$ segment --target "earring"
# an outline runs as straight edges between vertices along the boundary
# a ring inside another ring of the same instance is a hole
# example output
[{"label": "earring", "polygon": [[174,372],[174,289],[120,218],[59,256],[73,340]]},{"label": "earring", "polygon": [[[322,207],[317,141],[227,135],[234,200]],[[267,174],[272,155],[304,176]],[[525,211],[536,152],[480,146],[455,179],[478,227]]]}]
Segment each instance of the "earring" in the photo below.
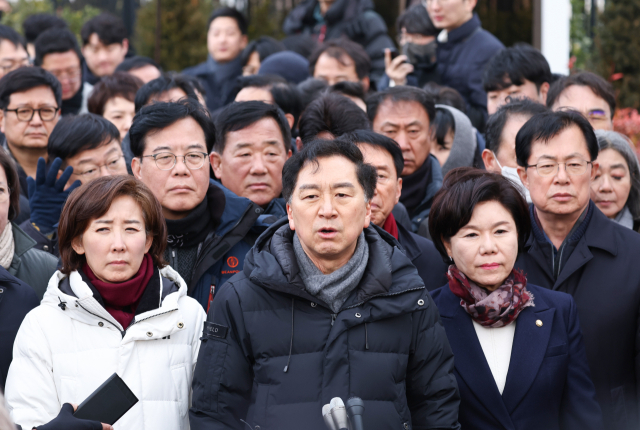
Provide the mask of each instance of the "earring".
[{"label": "earring", "polygon": [[450,264],[454,264],[454,261],[452,256],[449,256],[449,260]]}]

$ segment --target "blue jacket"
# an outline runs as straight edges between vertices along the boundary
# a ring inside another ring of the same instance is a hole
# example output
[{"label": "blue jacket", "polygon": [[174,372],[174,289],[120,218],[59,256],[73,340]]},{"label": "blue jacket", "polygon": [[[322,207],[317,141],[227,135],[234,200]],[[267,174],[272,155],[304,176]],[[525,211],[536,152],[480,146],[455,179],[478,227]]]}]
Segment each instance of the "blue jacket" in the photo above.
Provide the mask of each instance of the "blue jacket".
[{"label": "blue jacket", "polygon": [[414,213],[411,219],[412,223],[412,231],[424,237],[430,238],[428,227],[428,219],[432,203],[436,193],[442,187],[443,179],[442,170],[438,161],[433,155],[429,155],[426,161],[431,163],[431,177],[426,180],[425,196],[419,206],[414,211]]},{"label": "blue jacket", "polygon": [[497,429],[514,430],[603,430],[601,411],[595,397],[595,390],[590,376],[575,303],[571,296],[528,284],[527,289],[533,294],[535,306],[525,308],[517,318],[507,379],[502,395],[498,390],[473,326],[472,319],[460,304],[460,299],[452,293],[448,285],[431,294],[440,312],[442,321],[454,354],[455,372],[461,396],[459,419],[462,428],[481,430]]},{"label": "blue jacket", "polygon": [[7,373],[12,360],[13,344],[18,330],[24,318],[28,312],[39,305],[39,300],[34,290],[30,286],[11,275],[8,271],[0,266],[0,391],[4,391]]},{"label": "blue jacket", "polygon": [[185,279],[188,286],[188,295],[199,301],[205,310],[208,306],[209,298],[212,287],[221,286],[235,274],[241,272],[243,268],[245,256],[252,246],[254,241],[263,230],[257,222],[263,210],[248,199],[238,196],[217,182],[210,179],[210,187],[206,198],[215,199],[217,204],[224,204],[224,209],[216,228],[204,238],[199,250],[193,274],[191,279]]},{"label": "blue jacket", "polygon": [[518,257],[515,265],[525,272],[529,281],[546,288],[571,294],[575,300],[584,337],[584,343],[598,402],[601,406],[605,424],[608,429],[628,430],[640,428],[640,289],[640,265],[637,260],[640,253],[640,235],[610,220],[591,202],[589,210],[594,210],[584,232],[558,274],[557,280],[553,276],[551,257],[551,245],[545,241],[536,240],[532,234]]},{"label": "blue jacket", "polygon": [[182,73],[199,78],[205,89],[205,95],[207,107],[211,112],[223,107],[227,103],[231,92],[233,89],[237,78],[242,75],[242,62],[240,56],[227,63],[222,64],[218,63],[210,57],[204,62],[192,67],[185,69]]},{"label": "blue jacket", "polygon": [[458,28],[448,33],[448,40],[444,43],[438,42],[437,54],[438,64],[438,72],[441,78],[442,85],[451,87],[459,91],[467,103],[467,114],[476,128],[482,132],[484,123],[487,117],[487,96],[484,90],[482,80],[484,69],[489,60],[505,47],[497,38],[487,31],[482,29],[480,20],[475,13],[473,18]]}]

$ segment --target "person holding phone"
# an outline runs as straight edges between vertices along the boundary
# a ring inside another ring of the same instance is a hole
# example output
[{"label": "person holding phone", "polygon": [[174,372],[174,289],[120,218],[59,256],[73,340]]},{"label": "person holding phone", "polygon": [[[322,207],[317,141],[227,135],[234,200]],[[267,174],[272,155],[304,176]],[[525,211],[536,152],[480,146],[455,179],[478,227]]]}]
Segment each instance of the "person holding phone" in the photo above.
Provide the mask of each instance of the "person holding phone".
[{"label": "person holding phone", "polygon": [[115,425],[114,429],[187,429],[192,377],[198,353],[205,314],[198,302],[187,296],[187,285],[177,272],[167,265],[163,258],[168,237],[161,207],[152,193],[143,183],[129,176],[100,177],[72,191],[63,209],[58,230],[62,268],[52,276],[41,305],[27,315],[17,334],[5,392],[12,420],[28,430],[55,419],[64,403],[80,404],[114,373],[118,374],[139,400]]}]

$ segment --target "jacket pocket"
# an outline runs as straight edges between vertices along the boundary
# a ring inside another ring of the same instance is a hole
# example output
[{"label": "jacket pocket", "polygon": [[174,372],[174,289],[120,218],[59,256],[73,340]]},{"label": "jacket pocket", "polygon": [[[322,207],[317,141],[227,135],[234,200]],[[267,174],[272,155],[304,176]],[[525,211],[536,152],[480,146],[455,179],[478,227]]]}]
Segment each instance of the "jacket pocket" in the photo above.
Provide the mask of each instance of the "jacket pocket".
[{"label": "jacket pocket", "polygon": [[620,386],[611,390],[612,404],[612,408],[614,420],[618,424],[617,428],[627,428],[628,423],[628,419],[627,415],[625,397],[624,386]]},{"label": "jacket pocket", "polygon": [[179,413],[181,417],[185,416],[188,410],[189,404],[189,384],[187,372],[184,364],[171,367],[171,373],[175,389],[177,394],[176,395]]},{"label": "jacket pocket", "polygon": [[545,355],[545,357],[552,357],[562,355],[566,355],[568,351],[568,349],[567,344],[560,344],[562,345],[551,346],[547,348]]}]

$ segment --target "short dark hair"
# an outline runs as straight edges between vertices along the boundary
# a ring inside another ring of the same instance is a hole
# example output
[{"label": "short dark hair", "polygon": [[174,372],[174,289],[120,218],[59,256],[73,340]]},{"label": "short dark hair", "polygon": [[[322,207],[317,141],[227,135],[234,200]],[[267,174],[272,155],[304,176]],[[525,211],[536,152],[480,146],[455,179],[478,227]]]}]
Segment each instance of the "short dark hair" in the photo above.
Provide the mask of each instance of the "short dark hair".
[{"label": "short dark hair", "polygon": [[450,263],[449,257],[444,244],[469,222],[477,205],[484,202],[495,201],[499,203],[510,213],[514,220],[518,234],[518,240],[519,250],[523,249],[531,230],[531,223],[529,213],[529,206],[519,191],[510,180],[498,174],[470,167],[459,167],[448,172],[444,179],[442,187],[435,195],[429,217],[429,231],[434,244],[446,263]]},{"label": "short dark hair", "polygon": [[117,66],[115,71],[129,72],[133,70],[136,70],[146,66],[151,66],[157,69],[162,73],[162,68],[152,59],[148,57],[142,56],[134,56],[129,58],[126,58]]},{"label": "short dark hair", "polygon": [[180,120],[191,117],[197,122],[202,129],[205,137],[207,152],[211,151],[215,142],[215,128],[207,110],[196,100],[190,98],[186,98],[177,102],[161,102],[142,107],[135,115],[129,132],[131,150],[134,157],[141,157],[145,149],[145,139],[148,134],[154,131],[161,130],[171,125]]},{"label": "short dark hair", "polygon": [[22,46],[26,50],[26,44],[24,39],[17,31],[10,27],[5,25],[0,25],[0,40],[6,40],[11,42],[15,47]]},{"label": "short dark hair", "polygon": [[153,240],[148,253],[151,257],[155,266],[162,268],[167,265],[163,257],[167,239],[167,230],[160,204],[151,191],[143,182],[127,175],[117,175],[97,178],[75,189],[70,195],[63,208],[58,229],[58,238],[60,255],[62,262],[61,272],[68,275],[75,270],[79,270],[86,261],[86,257],[75,252],[72,245],[74,240],[82,236],[89,226],[91,221],[107,213],[116,198],[126,196],[133,198],[140,206],[147,236],[151,236]]},{"label": "short dark hair", "polygon": [[446,146],[446,142],[445,140],[448,133],[452,130],[455,132],[455,121],[453,116],[451,112],[446,109],[441,108],[436,110],[436,114],[433,122],[433,126],[435,130],[435,136],[436,144],[444,149]]},{"label": "short dark hair", "polygon": [[348,141],[356,145],[365,144],[381,149],[389,153],[393,160],[395,169],[397,174],[397,178],[401,177],[402,170],[404,169],[404,161],[402,151],[397,143],[393,139],[370,130],[356,130],[356,131],[340,136],[339,139]]},{"label": "short dark hair", "polygon": [[466,114],[466,102],[460,93],[454,88],[439,85],[434,82],[428,82],[423,88],[424,91],[433,98],[435,104],[440,104],[453,107]]},{"label": "short dark hair", "polygon": [[102,77],[94,86],[87,103],[88,111],[91,113],[102,116],[104,113],[105,106],[108,101],[116,97],[121,97],[131,102],[135,102],[136,93],[144,84],[142,80],[137,77],[125,72],[116,71],[111,75]]},{"label": "short dark hair", "polygon": [[0,166],[4,171],[7,178],[7,184],[9,195],[9,201],[8,220],[11,221],[15,219],[20,212],[20,184],[17,170],[16,163],[6,150],[0,150]]},{"label": "short dark hair", "polygon": [[233,18],[236,22],[240,31],[243,35],[247,35],[248,26],[247,21],[243,14],[238,11],[237,9],[229,7],[224,7],[215,10],[210,16],[208,22],[207,27],[207,31],[210,27],[212,22],[216,19],[220,17],[226,17]]},{"label": "short dark hair", "polygon": [[115,125],[101,116],[90,113],[76,115],[71,115],[63,116],[56,125],[52,131],[49,138],[47,148],[48,156],[49,160],[53,160],[58,157],[65,161],[83,151],[94,149],[111,142],[114,140],[120,140],[120,133]]},{"label": "short dark hair", "polygon": [[522,97],[510,101],[498,109],[494,114],[489,117],[485,127],[485,134],[486,148],[493,152],[494,154],[498,154],[500,148],[504,127],[510,118],[516,116],[520,116],[528,119],[537,114],[547,112],[546,106],[526,98]]},{"label": "short dark hair", "polygon": [[318,134],[324,131],[329,132],[335,137],[360,129],[371,129],[371,124],[365,112],[351,100],[341,94],[331,93],[320,97],[309,104],[300,117],[299,126],[299,133],[300,137],[305,144],[313,140],[317,139]]},{"label": "short dark hair", "polygon": [[243,51],[241,55],[241,63],[243,66],[247,64],[250,56],[254,51],[258,53],[259,58],[261,62],[269,56],[275,53],[286,50],[286,48],[280,41],[268,36],[261,36],[257,40],[251,41]]},{"label": "short dark hair", "polygon": [[436,112],[434,98],[425,91],[418,88],[407,86],[400,86],[390,88],[374,94],[367,98],[366,102],[367,106],[367,111],[370,121],[373,123],[380,105],[389,99],[392,103],[403,102],[416,102],[422,105],[429,119],[431,125],[434,121]]},{"label": "short dark hair", "polygon": [[10,102],[10,97],[13,93],[24,92],[37,87],[44,86],[51,88],[57,103],[57,107],[60,107],[62,102],[62,92],[61,85],[57,78],[47,71],[38,67],[23,67],[8,73],[0,79],[0,109],[6,109]]},{"label": "short dark hair", "polygon": [[295,154],[286,161],[283,168],[282,181],[283,186],[282,195],[286,202],[290,202],[297,183],[298,176],[301,169],[309,163],[313,163],[318,166],[318,158],[337,156],[342,156],[355,164],[358,181],[363,188],[366,200],[368,201],[372,199],[375,192],[377,177],[376,169],[371,165],[364,163],[363,156],[358,147],[350,142],[339,139],[333,140],[316,140],[307,145],[300,151]]},{"label": "short dark hair", "polygon": [[572,126],[577,126],[581,131],[583,135],[592,161],[597,160],[599,149],[598,142],[593,129],[588,120],[578,112],[570,111],[548,111],[533,116],[526,122],[516,135],[516,152],[517,162],[519,166],[527,167],[531,151],[531,147],[534,142],[538,141],[542,141],[546,143],[552,138],[556,136],[566,129]]},{"label": "short dark hair", "polygon": [[327,82],[323,80],[311,77],[298,84],[297,87],[301,100],[301,105],[303,112],[309,104],[320,96],[329,86]]},{"label": "short dark hair", "polygon": [[344,95],[361,99],[364,101],[366,95],[365,94],[364,88],[360,82],[341,81],[327,88],[327,93],[336,93]]},{"label": "short dark hair", "polygon": [[363,79],[369,75],[371,68],[371,61],[368,54],[361,45],[344,37],[339,38],[326,41],[313,52],[309,58],[309,72],[313,77],[316,64],[319,58],[322,54],[326,54],[340,62],[341,64],[346,65],[343,59],[346,55],[354,62],[356,73],[359,79]]},{"label": "short dark hair", "polygon": [[73,51],[77,55],[79,60],[83,58],[75,36],[69,29],[63,28],[50,28],[39,35],[35,42],[35,54],[34,65],[41,66],[46,55],[54,53],[65,53],[69,51]]},{"label": "short dark hair", "polygon": [[296,128],[302,109],[300,94],[295,84],[290,83],[280,76],[274,75],[252,75],[238,78],[234,99],[240,91],[245,88],[261,88],[266,89],[270,92],[274,102],[284,113],[293,115],[294,119],[293,129]]},{"label": "short dark hair", "polygon": [[417,4],[404,11],[397,19],[396,23],[397,33],[400,34],[403,27],[405,28],[407,33],[414,34],[421,34],[427,36],[437,36],[441,31],[434,26],[425,7],[421,4]]},{"label": "short dark hair", "polygon": [[50,28],[68,28],[66,21],[53,14],[43,13],[30,15],[23,21],[22,26],[24,35],[28,43],[34,43],[38,36],[43,32]]},{"label": "short dark hair", "polygon": [[197,95],[191,82],[185,80],[181,78],[181,75],[175,75],[165,74],[157,78],[148,82],[141,87],[136,94],[135,99],[135,110],[137,112],[144,106],[150,103],[153,97],[170,90],[176,88],[183,90],[188,98],[191,98],[197,101]]},{"label": "short dark hair", "polygon": [[589,87],[596,95],[604,100],[610,107],[612,119],[615,112],[616,104],[616,98],[613,86],[602,77],[593,73],[583,71],[565,77],[561,77],[552,84],[547,95],[547,107],[552,108],[556,101],[560,96],[564,90],[573,85]]},{"label": "short dark hair", "polygon": [[502,90],[514,85],[518,86],[524,84],[525,79],[534,83],[539,91],[542,84],[547,83],[552,84],[553,78],[549,64],[544,56],[540,51],[525,43],[519,43],[511,47],[507,48],[497,53],[489,62],[485,68],[483,79],[483,84],[485,92]]},{"label": "short dark hair", "polygon": [[248,101],[244,102],[234,102],[224,107],[217,117],[215,122],[216,136],[214,150],[220,154],[225,150],[227,133],[241,130],[259,121],[264,118],[272,118],[277,124],[281,132],[285,149],[288,152],[291,148],[291,130],[282,110],[277,106],[259,101]]},{"label": "short dark hair", "polygon": [[99,15],[85,22],[81,29],[81,35],[83,46],[88,44],[91,35],[95,33],[104,45],[118,44],[122,44],[127,37],[127,32],[122,20],[116,16],[109,13],[104,12]]}]

